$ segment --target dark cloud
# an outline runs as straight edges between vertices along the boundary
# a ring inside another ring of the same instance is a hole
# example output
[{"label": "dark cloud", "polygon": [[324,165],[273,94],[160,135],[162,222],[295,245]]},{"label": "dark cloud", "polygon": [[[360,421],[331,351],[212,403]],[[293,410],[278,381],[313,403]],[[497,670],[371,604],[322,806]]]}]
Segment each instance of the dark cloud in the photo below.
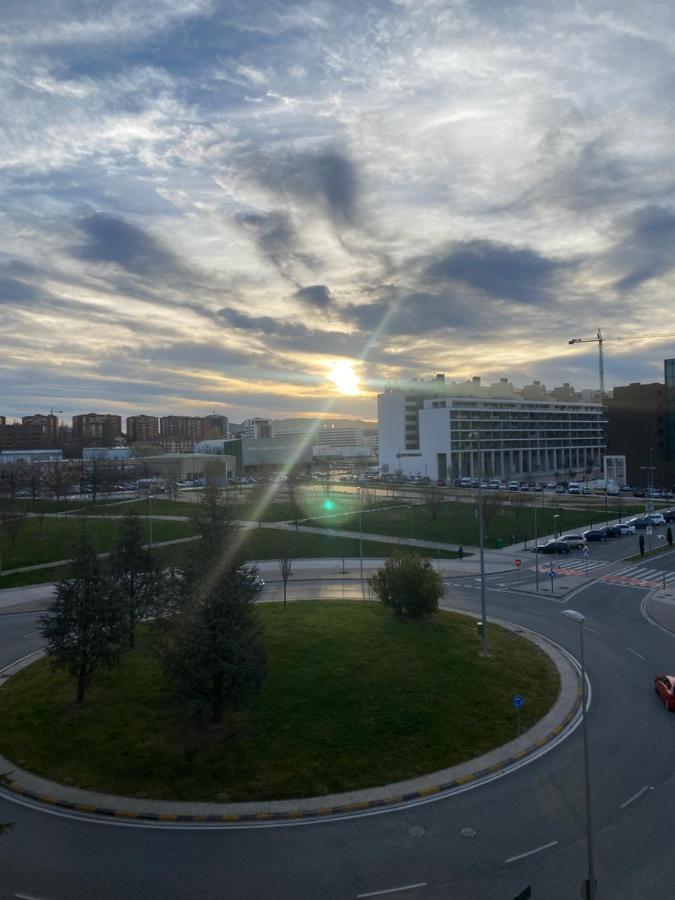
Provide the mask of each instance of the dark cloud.
[{"label": "dark cloud", "polygon": [[264,338],[268,346],[281,350],[294,350],[305,352],[327,353],[352,355],[360,349],[358,345],[359,337],[341,332],[309,328],[302,323],[280,320],[267,316],[251,316],[230,308],[222,308],[218,313],[228,324],[237,329],[249,332]]},{"label": "dark cloud", "polygon": [[621,219],[619,225],[624,234],[609,255],[611,268],[624,272],[614,286],[621,292],[628,292],[643,283],[671,271],[675,265],[675,212],[660,206],[646,206]]},{"label": "dark cloud", "polygon": [[331,307],[333,300],[330,291],[327,286],[320,284],[303,287],[296,291],[293,297],[311,309],[317,309],[321,311],[326,311]]},{"label": "dark cloud", "polygon": [[102,213],[95,213],[80,218],[75,225],[84,237],[84,242],[72,248],[70,253],[75,257],[86,262],[111,263],[136,276],[144,278],[159,278],[165,281],[173,276],[188,277],[187,268],[177,255],[156,238],[138,226],[130,223],[122,218]]},{"label": "dark cloud", "polygon": [[427,265],[424,275],[433,281],[458,282],[481,291],[495,298],[500,298],[535,305],[540,305],[550,302],[552,291],[556,285],[557,276],[568,267],[569,263],[556,261],[528,248],[520,248],[504,244],[499,244],[486,240],[472,240],[455,244],[439,258]]},{"label": "dark cloud", "polygon": [[289,276],[289,265],[298,262],[311,269],[318,263],[315,257],[302,251],[301,243],[295,227],[289,215],[280,211],[274,211],[269,213],[243,213],[237,216],[236,220],[241,227],[252,235],[261,252],[276,266],[283,275]]},{"label": "dark cloud", "polygon": [[299,153],[279,155],[253,161],[254,177],[268,189],[280,195],[294,198],[319,210],[337,226],[355,225],[358,218],[358,180],[356,170],[351,160],[344,154],[333,149],[312,153]]},{"label": "dark cloud", "polygon": [[460,296],[446,293],[414,292],[393,292],[388,298],[367,304],[355,304],[342,307],[340,311],[344,318],[366,333],[376,332],[382,328],[385,334],[419,336],[454,329],[476,329],[489,318],[494,309],[489,303],[477,304],[464,299]]},{"label": "dark cloud", "polygon": [[198,368],[210,368],[220,370],[221,374],[225,373],[229,367],[239,365],[248,365],[255,360],[257,354],[250,351],[242,351],[214,343],[202,342],[178,342],[162,344],[151,348],[134,351],[131,355],[141,361],[155,361],[170,365],[182,366]]},{"label": "dark cloud", "polygon": [[49,294],[39,287],[26,281],[10,277],[0,277],[0,303],[25,304],[29,304],[38,303]]}]

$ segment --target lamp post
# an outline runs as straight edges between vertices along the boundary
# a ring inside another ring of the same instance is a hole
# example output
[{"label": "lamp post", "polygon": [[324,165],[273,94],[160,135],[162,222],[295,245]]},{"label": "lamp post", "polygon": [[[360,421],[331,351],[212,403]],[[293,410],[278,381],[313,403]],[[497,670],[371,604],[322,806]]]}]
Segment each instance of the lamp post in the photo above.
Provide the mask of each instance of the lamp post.
[{"label": "lamp post", "polygon": [[587,694],[585,668],[583,630],[585,617],[582,613],[571,609],[566,609],[560,614],[579,624],[581,673],[582,689],[582,718],[584,761],[587,844],[587,864],[588,876],[583,887],[583,897],[590,900],[596,896],[597,884],[594,874],[594,866],[592,832],[592,821],[589,760],[586,716]]},{"label": "lamp post", "polygon": [[539,574],[538,561],[539,557],[538,548],[538,531],[537,508],[537,499],[535,496],[534,509],[534,525],[535,557],[535,590],[538,595],[539,591]]},{"label": "lamp post", "polygon": [[152,508],[151,504],[152,498],[152,494],[148,492],[148,516],[149,538],[149,545],[152,550],[153,544],[153,537],[152,514]]},{"label": "lamp post", "polygon": [[359,482],[359,548],[360,570],[360,577],[362,593],[363,593],[363,557],[362,534],[362,513],[363,509],[362,498],[362,484]]},{"label": "lamp post", "polygon": [[554,538],[557,539],[558,535],[558,521],[556,521],[560,518],[560,514],[554,514],[553,518],[554,520]]},{"label": "lamp post", "polygon": [[652,512],[654,508],[654,505],[652,497],[653,483],[653,472],[655,468],[653,464],[653,448],[650,447],[649,451],[650,457],[650,462],[649,466],[641,466],[640,469],[647,471],[647,488],[646,493],[647,495],[645,505],[645,512]]},{"label": "lamp post", "polygon": [[480,570],[481,612],[481,618],[482,622],[481,631],[482,640],[481,645],[481,655],[485,657],[489,656],[486,599],[485,571],[484,554],[484,528],[483,505],[483,490],[482,486],[483,476],[483,464],[479,431],[470,433],[469,437],[475,437],[479,461],[478,513],[479,527],[479,548]]}]

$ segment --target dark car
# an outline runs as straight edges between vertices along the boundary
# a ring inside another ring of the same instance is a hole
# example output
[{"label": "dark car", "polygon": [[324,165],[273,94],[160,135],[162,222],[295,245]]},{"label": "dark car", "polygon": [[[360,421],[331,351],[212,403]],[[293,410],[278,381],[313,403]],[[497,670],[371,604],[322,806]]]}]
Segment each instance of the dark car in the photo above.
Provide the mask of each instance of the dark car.
[{"label": "dark car", "polygon": [[663,511],[663,515],[665,520],[669,523],[675,522],[675,507],[674,509],[670,509]]},{"label": "dark car", "polygon": [[633,496],[636,497],[645,497],[645,493],[646,493],[644,488],[634,488],[633,491]]},{"label": "dark car", "polygon": [[620,537],[623,533],[619,526],[615,525],[607,525],[602,530],[608,538],[616,537]]},{"label": "dark car", "polygon": [[536,553],[555,554],[569,554],[571,550],[571,547],[569,543],[562,541],[550,541],[543,545],[536,547]]},{"label": "dark car", "polygon": [[638,516],[627,520],[627,524],[633,525],[637,529],[645,529],[653,524],[647,516]]},{"label": "dark car", "polygon": [[603,541],[607,540],[607,535],[603,529],[591,529],[584,532],[583,535],[587,542],[596,541]]}]

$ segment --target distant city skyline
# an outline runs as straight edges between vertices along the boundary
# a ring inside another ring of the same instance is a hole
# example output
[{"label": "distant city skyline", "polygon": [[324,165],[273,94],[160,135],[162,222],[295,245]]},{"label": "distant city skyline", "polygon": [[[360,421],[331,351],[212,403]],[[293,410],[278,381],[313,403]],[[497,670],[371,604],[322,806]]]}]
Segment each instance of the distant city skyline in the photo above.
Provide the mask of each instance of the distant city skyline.
[{"label": "distant city skyline", "polygon": [[598,387],[596,344],[568,345],[572,337],[592,338],[599,326],[608,338],[660,334],[665,337],[607,341],[606,386],[663,380],[663,361],[675,352],[675,265],[673,21],[668,5],[649,0],[602,7],[582,0],[571,8],[537,0],[506,4],[406,0],[363,3],[208,0],[109,0],[105,5],[73,0],[40,6],[7,0],[0,11],[0,91],[5,127],[0,134],[0,413],[12,418],[39,412],[191,415],[217,409],[236,422],[252,416],[376,418],[376,396],[388,382],[442,370],[451,381],[469,378]]}]

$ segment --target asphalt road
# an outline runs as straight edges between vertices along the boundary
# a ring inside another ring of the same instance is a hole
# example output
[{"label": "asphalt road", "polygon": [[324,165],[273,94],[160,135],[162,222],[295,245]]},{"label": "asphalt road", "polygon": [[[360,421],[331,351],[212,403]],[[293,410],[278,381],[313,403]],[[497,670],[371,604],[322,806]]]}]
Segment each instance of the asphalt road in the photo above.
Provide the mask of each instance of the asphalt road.
[{"label": "asphalt road", "polygon": [[[535,761],[510,774],[455,796],[385,813],[285,826],[199,830],[174,826],[147,828],[119,822],[97,822],[25,806],[0,795],[0,821],[16,821],[15,829],[0,839],[0,896],[52,900],[143,898],[169,900],[189,898],[362,898],[368,895],[407,900],[434,898],[501,900],[514,897],[530,884],[533,897],[560,900],[579,896],[586,863],[581,730]],[[586,614],[586,661],[592,685],[589,730],[597,878],[600,898],[668,900],[674,895],[668,841],[675,795],[672,746],[675,739],[675,716],[666,712],[651,687],[655,671],[675,671],[674,638],[647,623],[639,611],[645,589],[596,581],[565,603],[559,598],[537,597],[494,585],[488,592],[489,613],[550,636],[575,655],[578,651],[578,627],[559,614],[568,605]],[[39,647],[33,614],[3,616],[0,620],[0,665]],[[475,578],[455,580],[451,588],[453,605],[478,613],[479,595]],[[673,555],[649,563],[674,571]]]}]

